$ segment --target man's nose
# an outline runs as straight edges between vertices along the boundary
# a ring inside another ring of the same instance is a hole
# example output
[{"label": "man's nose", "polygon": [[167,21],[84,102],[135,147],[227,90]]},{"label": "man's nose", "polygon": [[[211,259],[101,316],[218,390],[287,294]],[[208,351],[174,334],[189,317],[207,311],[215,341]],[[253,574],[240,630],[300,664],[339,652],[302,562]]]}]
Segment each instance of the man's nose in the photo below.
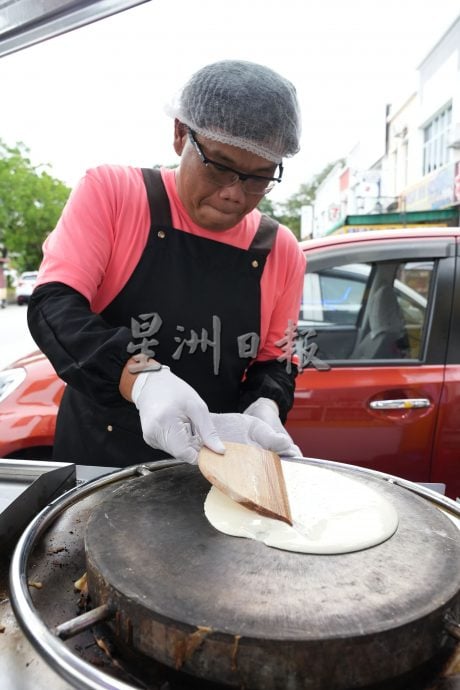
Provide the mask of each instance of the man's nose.
[{"label": "man's nose", "polygon": [[222,199],[235,201],[236,202],[241,203],[245,202],[246,198],[246,193],[241,180],[237,179],[233,184],[220,188],[220,195]]}]

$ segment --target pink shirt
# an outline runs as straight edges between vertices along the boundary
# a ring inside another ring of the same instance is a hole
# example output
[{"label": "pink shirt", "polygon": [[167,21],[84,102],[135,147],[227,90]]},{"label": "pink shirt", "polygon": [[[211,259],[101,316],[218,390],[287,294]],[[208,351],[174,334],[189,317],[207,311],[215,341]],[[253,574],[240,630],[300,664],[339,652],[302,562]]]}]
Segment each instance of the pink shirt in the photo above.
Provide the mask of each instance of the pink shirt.
[{"label": "pink shirt", "polygon": [[[48,237],[43,246],[44,256],[36,285],[57,281],[72,287],[86,297],[95,313],[103,311],[124,287],[139,261],[147,241],[151,222],[147,196],[140,168],[104,165],[88,170],[71,194],[56,228]],[[293,234],[284,226],[279,226],[274,247],[268,257],[261,281],[261,326],[259,351],[256,359],[260,361],[280,357],[280,348],[274,344],[284,337],[290,321],[295,325],[298,319],[305,266],[305,259]],[[170,203],[173,226],[191,234],[247,249],[250,245],[259,224],[260,213],[256,208],[235,227],[218,233],[201,228],[192,222],[177,194],[174,170],[162,169],[161,173]]]}]

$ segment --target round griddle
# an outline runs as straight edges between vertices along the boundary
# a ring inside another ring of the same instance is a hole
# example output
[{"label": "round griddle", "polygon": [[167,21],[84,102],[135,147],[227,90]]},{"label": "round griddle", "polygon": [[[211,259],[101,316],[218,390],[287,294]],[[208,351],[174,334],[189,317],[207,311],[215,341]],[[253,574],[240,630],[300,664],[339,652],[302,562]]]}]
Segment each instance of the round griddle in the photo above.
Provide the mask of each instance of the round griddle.
[{"label": "round griddle", "polygon": [[445,644],[444,614],[458,614],[460,583],[460,540],[458,528],[435,506],[408,491],[371,475],[354,478],[379,491],[394,505],[399,515],[399,528],[391,538],[376,547],[348,554],[319,556],[282,551],[251,540],[224,535],[210,526],[202,509],[210,485],[195,466],[179,465],[154,471],[119,487],[94,510],[87,525],[85,543],[89,588],[94,605],[108,603],[116,612],[114,633],[121,646],[127,645],[168,665],[206,679],[249,688],[358,688],[402,674],[432,658]]}]

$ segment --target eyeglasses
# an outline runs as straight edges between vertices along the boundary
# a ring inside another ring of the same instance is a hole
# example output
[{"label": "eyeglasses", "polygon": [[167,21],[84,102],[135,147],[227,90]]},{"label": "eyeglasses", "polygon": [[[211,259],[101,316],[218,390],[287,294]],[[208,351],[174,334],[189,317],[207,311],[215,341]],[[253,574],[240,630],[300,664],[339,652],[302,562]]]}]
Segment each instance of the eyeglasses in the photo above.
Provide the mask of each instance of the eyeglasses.
[{"label": "eyeglasses", "polygon": [[275,178],[242,173],[227,166],[216,162],[206,157],[200,145],[195,138],[195,133],[189,127],[188,132],[189,138],[202,162],[205,165],[209,180],[214,184],[221,187],[226,187],[234,185],[239,180],[247,194],[264,195],[273,189],[276,183],[281,182],[283,173],[283,165],[278,163],[279,171],[279,177]]}]

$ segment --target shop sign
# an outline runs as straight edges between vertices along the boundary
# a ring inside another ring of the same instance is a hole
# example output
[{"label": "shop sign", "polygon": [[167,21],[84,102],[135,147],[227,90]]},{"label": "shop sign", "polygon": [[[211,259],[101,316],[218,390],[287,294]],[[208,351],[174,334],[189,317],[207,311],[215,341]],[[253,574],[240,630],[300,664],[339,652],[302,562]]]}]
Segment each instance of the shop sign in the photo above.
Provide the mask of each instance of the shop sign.
[{"label": "shop sign", "polygon": [[427,223],[421,223],[415,224],[409,223],[405,224],[401,223],[368,225],[353,226],[343,226],[332,234],[350,233],[370,231],[389,230],[403,229],[407,228],[414,229],[420,228],[421,229],[426,229],[430,227],[447,227],[448,223],[445,221],[437,221],[439,222]]},{"label": "shop sign", "polygon": [[426,176],[418,183],[403,191],[401,195],[400,208],[409,211],[436,210],[451,207],[455,202],[455,162],[441,168]]}]

